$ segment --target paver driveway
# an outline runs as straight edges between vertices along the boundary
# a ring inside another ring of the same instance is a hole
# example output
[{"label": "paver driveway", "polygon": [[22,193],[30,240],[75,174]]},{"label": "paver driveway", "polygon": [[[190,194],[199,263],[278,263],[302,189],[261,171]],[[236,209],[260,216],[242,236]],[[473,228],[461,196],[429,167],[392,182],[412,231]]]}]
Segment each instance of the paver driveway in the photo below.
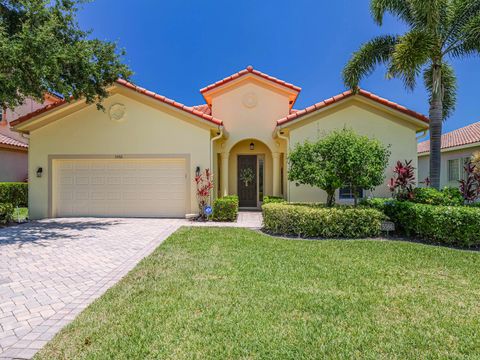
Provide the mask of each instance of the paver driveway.
[{"label": "paver driveway", "polygon": [[180,226],[188,224],[185,220],[159,219],[76,219],[47,220],[0,229],[0,358],[29,358],[79,313],[114,284]]}]

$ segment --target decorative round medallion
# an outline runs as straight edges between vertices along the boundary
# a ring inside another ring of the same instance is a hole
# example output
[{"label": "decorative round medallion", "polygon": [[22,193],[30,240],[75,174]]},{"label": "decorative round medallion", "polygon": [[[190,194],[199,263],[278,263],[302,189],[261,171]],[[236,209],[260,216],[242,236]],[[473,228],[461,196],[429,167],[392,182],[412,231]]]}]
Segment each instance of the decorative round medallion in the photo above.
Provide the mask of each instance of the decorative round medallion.
[{"label": "decorative round medallion", "polygon": [[108,112],[111,120],[117,122],[121,122],[125,120],[126,120],[126,106],[122,104],[118,103],[111,105]]},{"label": "decorative round medallion", "polygon": [[244,94],[242,101],[244,106],[248,108],[252,108],[256,106],[258,101],[256,94],[252,92],[251,92]]}]

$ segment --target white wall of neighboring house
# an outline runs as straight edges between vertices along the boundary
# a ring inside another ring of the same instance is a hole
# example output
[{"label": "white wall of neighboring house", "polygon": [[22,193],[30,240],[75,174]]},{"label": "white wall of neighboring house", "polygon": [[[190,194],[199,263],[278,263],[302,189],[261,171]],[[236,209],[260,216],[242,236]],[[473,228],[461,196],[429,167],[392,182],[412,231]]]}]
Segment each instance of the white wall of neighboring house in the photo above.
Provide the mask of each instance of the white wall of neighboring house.
[{"label": "white wall of neighboring house", "polygon": [[[464,175],[463,165],[466,159],[471,157],[475,152],[480,151],[480,143],[476,144],[470,145],[468,147],[448,149],[448,151],[442,151],[441,156],[441,171],[440,184],[441,188],[446,187],[459,187],[459,181]],[[429,176],[429,165],[430,157],[428,153],[424,154],[419,154],[418,159],[418,179],[420,183]],[[457,179],[453,174],[458,173],[459,178]]]}]

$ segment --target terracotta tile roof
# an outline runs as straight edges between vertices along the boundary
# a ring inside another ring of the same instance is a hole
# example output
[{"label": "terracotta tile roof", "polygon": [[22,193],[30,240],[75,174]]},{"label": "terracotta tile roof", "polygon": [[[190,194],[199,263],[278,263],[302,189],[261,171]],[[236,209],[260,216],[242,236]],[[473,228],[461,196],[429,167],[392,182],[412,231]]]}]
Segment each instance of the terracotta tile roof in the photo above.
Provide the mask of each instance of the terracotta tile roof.
[{"label": "terracotta tile roof", "polygon": [[211,107],[207,104],[203,104],[199,105],[193,106],[193,109],[197,110],[203,113],[208,115],[212,115],[212,111]]},{"label": "terracotta tile roof", "polygon": [[252,66],[248,66],[246,69],[242,70],[215,83],[207,86],[201,89],[200,92],[203,93],[225,84],[248,74],[253,74],[275,83],[291,89],[295,91],[300,92],[301,88],[292,84],[266,74],[254,69]]},{"label": "terracotta tile roof", "polygon": [[[122,79],[118,79],[116,83],[130,89],[159,101],[196,116],[212,123],[216,125],[222,125],[222,121],[206,113],[199,110],[194,107],[189,107],[183,104],[177,102],[164,96],[160,95]],[[11,126],[15,126],[41,114],[59,107],[67,102],[66,100],[61,100],[57,102],[46,106],[19,118],[11,122]]]},{"label": "terracotta tile roof", "polygon": [[[441,149],[445,149],[457,147],[466,145],[476,143],[480,146],[480,122],[476,122],[465,127],[443,134],[441,138]],[[430,150],[430,140],[428,140],[418,144],[417,149],[418,153],[428,153]]]},{"label": "terracotta tile roof", "polygon": [[[353,91],[349,90],[340,94],[313,105],[302,110],[292,110],[291,114],[277,121],[277,125],[283,125],[299,118],[305,115],[309,114],[333,104],[355,95]],[[410,110],[403,106],[380,97],[372,93],[362,89],[360,89],[356,95],[362,96],[381,104],[420,120],[428,124],[430,120],[426,116],[411,110]]]},{"label": "terracotta tile roof", "polygon": [[2,144],[3,145],[7,145],[9,147],[14,147],[24,149],[28,149],[28,144],[17,140],[6,135],[0,133],[0,148]]}]

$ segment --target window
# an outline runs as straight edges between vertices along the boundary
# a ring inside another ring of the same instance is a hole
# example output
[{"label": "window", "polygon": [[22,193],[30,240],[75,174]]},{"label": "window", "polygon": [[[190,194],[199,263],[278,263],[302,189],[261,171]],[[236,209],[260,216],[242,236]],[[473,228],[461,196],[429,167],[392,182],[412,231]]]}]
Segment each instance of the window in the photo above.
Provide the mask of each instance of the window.
[{"label": "window", "polygon": [[467,179],[467,173],[464,168],[467,163],[470,162],[471,158],[469,157],[464,157],[462,162],[461,169],[462,179],[465,180]]},{"label": "window", "polygon": [[448,181],[456,181],[460,180],[460,159],[451,159],[453,160],[448,160]]},{"label": "window", "polygon": [[[342,199],[354,199],[354,193],[352,192],[352,188],[349,186],[345,187],[344,187],[339,190],[339,198]],[[358,196],[359,198],[363,198],[363,189],[359,189],[358,192]]]},{"label": "window", "polygon": [[463,179],[465,180],[467,175],[465,170],[464,167],[467,162],[470,161],[470,157],[465,157],[461,158],[448,160],[448,180],[449,182],[462,180]]}]

